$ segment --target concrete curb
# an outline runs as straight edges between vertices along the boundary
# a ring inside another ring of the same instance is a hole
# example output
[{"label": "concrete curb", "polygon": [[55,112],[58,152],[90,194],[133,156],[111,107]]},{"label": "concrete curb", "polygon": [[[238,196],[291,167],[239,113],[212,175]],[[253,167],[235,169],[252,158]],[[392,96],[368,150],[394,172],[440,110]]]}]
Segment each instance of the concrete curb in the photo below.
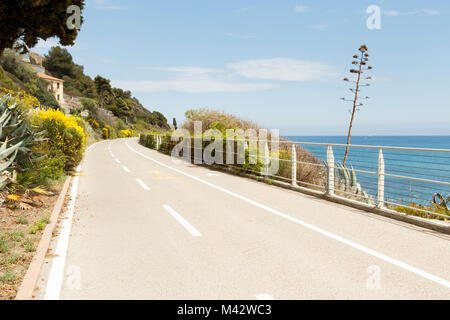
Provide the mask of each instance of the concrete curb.
[{"label": "concrete curb", "polygon": [[53,232],[57,224],[58,218],[61,212],[64,202],[71,180],[71,176],[68,176],[53,209],[50,220],[51,222],[45,228],[36,252],[27,271],[16,296],[15,300],[31,300],[35,286],[38,280],[44,260],[48,250],[52,237]]}]

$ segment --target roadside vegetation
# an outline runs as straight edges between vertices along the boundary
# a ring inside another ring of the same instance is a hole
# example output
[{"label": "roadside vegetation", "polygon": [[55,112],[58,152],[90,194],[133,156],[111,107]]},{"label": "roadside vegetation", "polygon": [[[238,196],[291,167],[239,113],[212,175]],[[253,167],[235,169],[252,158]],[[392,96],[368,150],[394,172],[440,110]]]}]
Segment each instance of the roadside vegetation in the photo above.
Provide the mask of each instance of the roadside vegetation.
[{"label": "roadside vegetation", "polygon": [[[450,212],[446,206],[436,204],[424,205],[419,204],[415,203],[411,203],[407,206],[399,206],[393,207],[395,211],[409,215],[415,216],[423,218],[429,218],[438,220],[449,221],[450,219]],[[436,215],[428,212],[434,212],[440,215]],[[449,216],[447,218],[442,216]]]},{"label": "roadside vegetation", "polygon": [[148,111],[127,91],[110,86],[109,80],[99,76],[94,80],[84,74],[83,67],[75,64],[66,49],[56,47],[51,49],[44,63],[48,74],[65,80],[64,93],[69,102],[66,106],[59,105],[52,93],[47,90],[48,85],[28,64],[24,63],[15,51],[6,49],[0,57],[0,299],[13,299],[30,263],[45,228],[49,221],[51,211],[66,177],[80,164],[87,146],[99,140],[136,136],[140,133],[154,131],[165,132],[170,128],[165,117],[157,111]]},{"label": "roadside vegetation", "polygon": [[[263,129],[252,121],[248,121],[226,113],[207,109],[198,109],[194,110],[188,110],[185,114],[186,119],[180,128],[188,131],[192,137],[192,142],[191,157],[194,158],[194,139],[201,139],[202,141],[202,150],[211,143],[202,139],[209,133],[207,131],[211,129],[217,129],[223,136],[224,149],[223,159],[226,159],[227,154],[226,141],[226,129],[232,129],[236,130],[240,129],[245,130],[251,129],[258,130]],[[297,166],[297,183],[301,186],[309,187],[315,189],[323,189],[326,182],[326,170],[324,165],[312,154],[303,148],[296,146]],[[281,138],[280,140],[278,153],[270,152],[269,158],[280,158],[278,173],[274,176],[270,176],[269,183],[273,180],[277,180],[288,183],[291,181],[292,157],[292,146],[289,140]],[[245,164],[237,164],[236,145],[233,154],[236,163],[230,166],[226,165],[214,165],[218,167],[226,167],[231,168],[234,173],[261,176],[261,170],[264,165],[262,158],[258,156],[254,164],[250,164],[250,158],[255,151],[258,154],[257,150],[252,150],[249,143],[245,153]],[[155,149],[157,145],[154,134],[159,134],[162,138],[162,142],[157,150],[169,154],[177,142],[171,141],[170,134],[158,132],[148,134],[141,134],[140,139],[140,143],[145,146]],[[194,121],[202,121],[202,137],[194,136]],[[271,146],[269,141],[269,150],[272,150]],[[270,140],[270,133],[267,138]]]},{"label": "roadside vegetation", "polygon": [[[14,5],[0,5],[1,26],[0,43],[0,299],[11,299],[15,297],[17,289],[27,269],[45,227],[49,222],[50,213],[65,179],[81,161],[87,146],[99,140],[135,136],[142,132],[165,132],[170,128],[164,115],[157,111],[149,111],[128,91],[112,87],[109,80],[99,75],[93,79],[84,73],[84,67],[75,63],[67,50],[58,46],[52,48],[44,58],[28,51],[41,40],[56,37],[63,46],[73,45],[83,20],[84,0],[76,0],[69,3],[65,1],[20,1]],[[63,105],[60,105],[49,87],[49,83],[36,73],[42,73],[64,80]],[[67,24],[67,7],[74,4],[79,10],[79,19],[73,15],[69,17],[72,27]]]}]

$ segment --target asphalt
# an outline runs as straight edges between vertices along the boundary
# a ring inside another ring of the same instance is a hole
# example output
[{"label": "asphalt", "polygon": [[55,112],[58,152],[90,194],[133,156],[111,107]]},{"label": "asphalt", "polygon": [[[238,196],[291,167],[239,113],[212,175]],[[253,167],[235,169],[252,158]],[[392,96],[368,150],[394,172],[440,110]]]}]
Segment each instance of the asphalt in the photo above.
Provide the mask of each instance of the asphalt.
[{"label": "asphalt", "polygon": [[[49,255],[36,292],[36,298],[61,299],[256,299],[260,297],[278,299],[450,299],[450,237],[435,232],[255,181],[184,163],[174,163],[170,157],[139,145],[137,139],[122,139],[95,144],[87,153],[81,168],[73,217],[69,236],[67,251],[57,256],[65,269],[60,282],[52,271],[55,258]],[[56,237],[53,246],[54,252],[61,238]]]}]

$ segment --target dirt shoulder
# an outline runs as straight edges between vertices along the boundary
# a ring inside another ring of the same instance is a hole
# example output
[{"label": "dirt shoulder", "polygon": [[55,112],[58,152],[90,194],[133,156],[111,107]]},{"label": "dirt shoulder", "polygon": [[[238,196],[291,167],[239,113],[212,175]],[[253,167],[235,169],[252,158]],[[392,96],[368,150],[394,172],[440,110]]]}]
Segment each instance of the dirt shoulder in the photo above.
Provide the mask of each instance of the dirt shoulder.
[{"label": "dirt shoulder", "polygon": [[50,215],[65,181],[61,181],[45,194],[38,195],[31,205],[22,205],[19,201],[8,199],[1,205],[0,210],[0,300],[10,300],[15,298],[22,281],[33,258],[46,225],[50,222]]}]

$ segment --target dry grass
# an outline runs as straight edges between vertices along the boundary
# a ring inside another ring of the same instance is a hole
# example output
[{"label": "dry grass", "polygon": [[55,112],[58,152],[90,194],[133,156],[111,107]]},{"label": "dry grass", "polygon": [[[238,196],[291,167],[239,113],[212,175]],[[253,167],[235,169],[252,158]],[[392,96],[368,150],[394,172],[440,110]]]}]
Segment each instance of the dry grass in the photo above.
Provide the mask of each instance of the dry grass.
[{"label": "dry grass", "polygon": [[189,110],[185,113],[186,121],[182,124],[181,128],[188,130],[192,135],[194,132],[194,121],[198,121],[202,122],[203,131],[213,128],[222,129],[220,128],[229,129],[244,129],[242,130],[253,129],[257,130],[261,128],[255,123],[251,121],[240,119],[233,115],[218,111],[202,108],[203,109]]},{"label": "dry grass", "polygon": [[[186,121],[182,124],[181,128],[188,130],[192,134],[194,134],[194,121],[198,121],[202,122],[202,128],[203,132],[213,128],[221,130],[223,132],[227,129],[239,129],[246,130],[251,129],[258,130],[262,128],[255,123],[251,121],[241,119],[233,115],[223,112],[206,109],[197,109],[195,110],[190,110],[186,112]],[[299,184],[309,188],[313,185],[320,189],[326,185],[326,170],[324,165],[312,154],[299,146],[296,146],[297,164],[297,180]],[[291,179],[291,173],[292,163],[284,160],[292,160],[292,145],[289,140],[281,138],[279,147],[280,151],[279,155],[280,159],[280,168],[277,175],[287,179]],[[270,140],[270,132],[268,132],[268,140]]]}]

